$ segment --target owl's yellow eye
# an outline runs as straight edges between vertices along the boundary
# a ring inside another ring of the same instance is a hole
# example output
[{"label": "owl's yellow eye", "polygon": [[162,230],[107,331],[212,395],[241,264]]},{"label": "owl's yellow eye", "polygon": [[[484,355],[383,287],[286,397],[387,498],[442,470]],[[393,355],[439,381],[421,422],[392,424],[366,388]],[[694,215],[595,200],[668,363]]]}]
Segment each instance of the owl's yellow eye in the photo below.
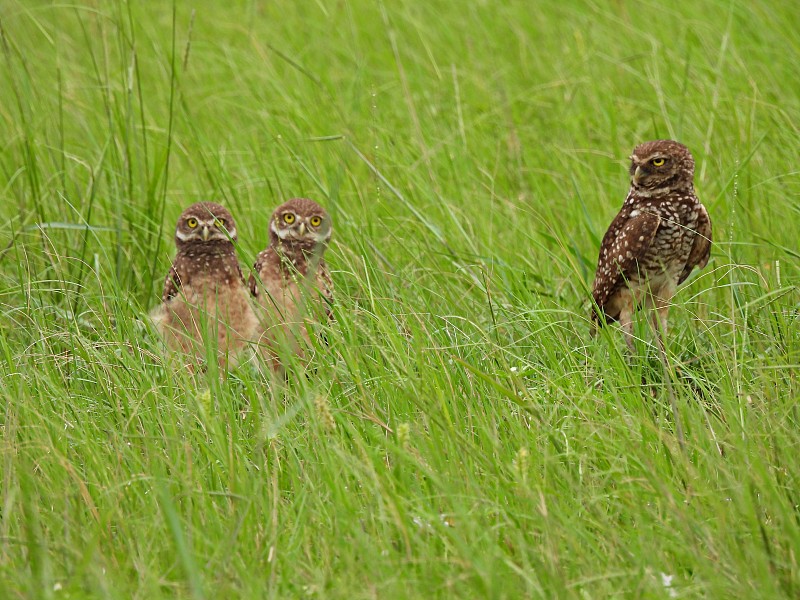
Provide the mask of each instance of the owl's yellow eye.
[{"label": "owl's yellow eye", "polygon": [[188,218],[190,219],[187,219],[186,223],[189,228],[195,228],[197,227],[198,223],[197,219],[193,218]]},{"label": "owl's yellow eye", "polygon": [[310,224],[314,227],[318,227],[321,223],[322,221],[321,217],[317,216],[313,216],[310,220]]},{"label": "owl's yellow eye", "polygon": [[295,220],[295,215],[292,213],[286,213],[283,215],[283,219],[285,223],[291,225]]},{"label": "owl's yellow eye", "polygon": [[651,165],[658,167],[662,166],[666,163],[664,158],[656,158],[651,161]]},{"label": "owl's yellow eye", "polygon": [[226,224],[224,219],[215,219],[214,223],[216,228],[221,229],[221,230],[226,228]]}]

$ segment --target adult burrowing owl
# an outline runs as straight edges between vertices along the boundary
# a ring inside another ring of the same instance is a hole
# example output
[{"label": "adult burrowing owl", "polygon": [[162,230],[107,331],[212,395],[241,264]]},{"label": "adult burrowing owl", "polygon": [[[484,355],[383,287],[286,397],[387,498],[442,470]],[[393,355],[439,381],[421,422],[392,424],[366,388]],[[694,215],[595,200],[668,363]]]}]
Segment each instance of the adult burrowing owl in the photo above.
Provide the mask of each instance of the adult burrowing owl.
[{"label": "adult burrowing owl", "polygon": [[233,366],[255,331],[257,322],[250,303],[249,294],[235,252],[233,243],[237,238],[236,225],[230,212],[220,204],[200,202],[189,206],[180,216],[176,227],[175,240],[178,252],[165,281],[161,305],[153,311],[153,318],[168,347],[204,359],[209,345],[216,353],[221,367]]},{"label": "adult burrowing owl", "polygon": [[594,310],[592,315],[593,331],[605,321],[619,321],[625,333],[628,346],[633,349],[633,311],[642,305],[656,310],[652,321],[657,333],[666,331],[669,306],[678,285],[686,279],[694,267],[704,268],[709,258],[712,232],[708,213],[695,195],[693,186],[694,160],[687,147],[670,139],[642,143],[634,149],[630,165],[631,187],[620,212],[612,222],[602,241],[593,288]]},{"label": "adult burrowing owl", "polygon": [[326,264],[322,256],[331,238],[332,224],[328,213],[314,201],[297,197],[277,207],[270,220],[269,231],[270,242],[268,247],[258,255],[249,283],[250,290],[262,310],[258,311],[260,325],[255,338],[276,371],[280,368],[280,355],[286,351],[303,356],[301,340],[311,341],[307,326],[310,319],[332,319],[331,307],[333,286]]}]

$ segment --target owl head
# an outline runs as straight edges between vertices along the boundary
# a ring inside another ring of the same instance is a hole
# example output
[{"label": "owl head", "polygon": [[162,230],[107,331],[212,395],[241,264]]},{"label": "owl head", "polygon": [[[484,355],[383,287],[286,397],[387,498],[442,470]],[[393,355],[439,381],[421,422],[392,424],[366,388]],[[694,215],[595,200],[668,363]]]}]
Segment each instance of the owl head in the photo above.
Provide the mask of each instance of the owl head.
[{"label": "owl head", "polygon": [[632,188],[642,195],[651,196],[659,196],[674,191],[693,191],[694,160],[688,148],[680,143],[670,140],[657,140],[644,143],[637,146],[630,157],[631,161],[630,172]]},{"label": "owl head", "polygon": [[202,243],[200,244],[217,243],[222,241],[230,243],[236,241],[237,235],[235,222],[230,212],[224,207],[218,204],[209,202],[198,202],[185,209],[180,216],[176,227],[175,238],[176,244],[179,249],[189,244]]},{"label": "owl head", "polygon": [[303,198],[296,198],[288,201],[276,208],[272,215],[270,223],[270,240],[273,245],[297,248],[312,252],[324,248],[328,243],[332,234],[332,225],[330,217],[325,209],[312,200]]}]

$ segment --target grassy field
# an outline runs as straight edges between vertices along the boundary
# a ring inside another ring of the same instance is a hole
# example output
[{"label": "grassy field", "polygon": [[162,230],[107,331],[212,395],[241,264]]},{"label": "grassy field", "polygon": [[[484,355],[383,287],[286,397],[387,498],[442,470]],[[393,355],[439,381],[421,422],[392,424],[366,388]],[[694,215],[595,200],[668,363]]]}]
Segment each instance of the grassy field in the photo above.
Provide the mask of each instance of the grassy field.
[{"label": "grassy field", "polygon": [[[800,414],[800,251],[800,70],[796,6],[779,0],[467,2],[429,1],[122,2],[59,3],[0,0],[0,598],[797,598],[800,594]],[[327,256],[337,289],[336,320],[310,374],[280,386],[245,364],[226,378],[174,370],[147,321],[172,258],[174,221],[184,206],[201,199],[224,202],[239,220],[239,256],[246,267],[266,244],[271,208],[294,195],[314,198],[331,210],[336,233]],[[665,136],[689,145],[697,161],[696,187],[716,227],[711,261],[676,296],[665,370],[652,348],[627,361],[618,329],[588,338],[588,294],[601,237],[628,190],[626,158],[635,144]],[[686,447],[678,443],[667,383],[674,389]]]}]

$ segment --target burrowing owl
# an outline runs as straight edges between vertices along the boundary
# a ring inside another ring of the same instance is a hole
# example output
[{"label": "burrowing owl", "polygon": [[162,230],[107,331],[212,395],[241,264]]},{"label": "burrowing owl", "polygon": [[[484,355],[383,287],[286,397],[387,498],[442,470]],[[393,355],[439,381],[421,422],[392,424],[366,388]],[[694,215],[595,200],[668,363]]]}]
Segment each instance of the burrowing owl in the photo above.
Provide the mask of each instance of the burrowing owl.
[{"label": "burrowing owl", "polygon": [[631,186],[625,202],[603,238],[593,288],[593,296],[596,307],[592,314],[593,330],[604,321],[619,321],[625,333],[628,346],[633,349],[632,315],[635,309],[643,305],[655,311],[652,322],[657,331],[666,332],[669,305],[678,285],[686,279],[694,267],[704,268],[709,259],[712,231],[708,213],[695,195],[693,186],[694,160],[687,147],[670,139],[643,143],[634,149],[630,165]]},{"label": "burrowing owl", "polygon": [[257,322],[249,300],[249,294],[235,252],[233,243],[237,238],[236,225],[230,212],[221,205],[208,202],[198,202],[184,210],[177,223],[175,241],[178,251],[165,281],[161,305],[153,311],[153,318],[168,347],[204,359],[209,345],[215,350],[222,368],[235,365],[240,354],[254,333]]},{"label": "burrowing owl", "polygon": [[333,285],[326,265],[322,256],[331,238],[332,224],[328,213],[314,201],[297,197],[277,207],[270,220],[269,231],[270,245],[258,255],[249,283],[250,290],[261,308],[258,315],[260,323],[256,336],[259,345],[277,371],[280,367],[279,355],[286,350],[302,356],[301,340],[310,341],[307,322],[314,318],[332,319],[331,309]]}]

